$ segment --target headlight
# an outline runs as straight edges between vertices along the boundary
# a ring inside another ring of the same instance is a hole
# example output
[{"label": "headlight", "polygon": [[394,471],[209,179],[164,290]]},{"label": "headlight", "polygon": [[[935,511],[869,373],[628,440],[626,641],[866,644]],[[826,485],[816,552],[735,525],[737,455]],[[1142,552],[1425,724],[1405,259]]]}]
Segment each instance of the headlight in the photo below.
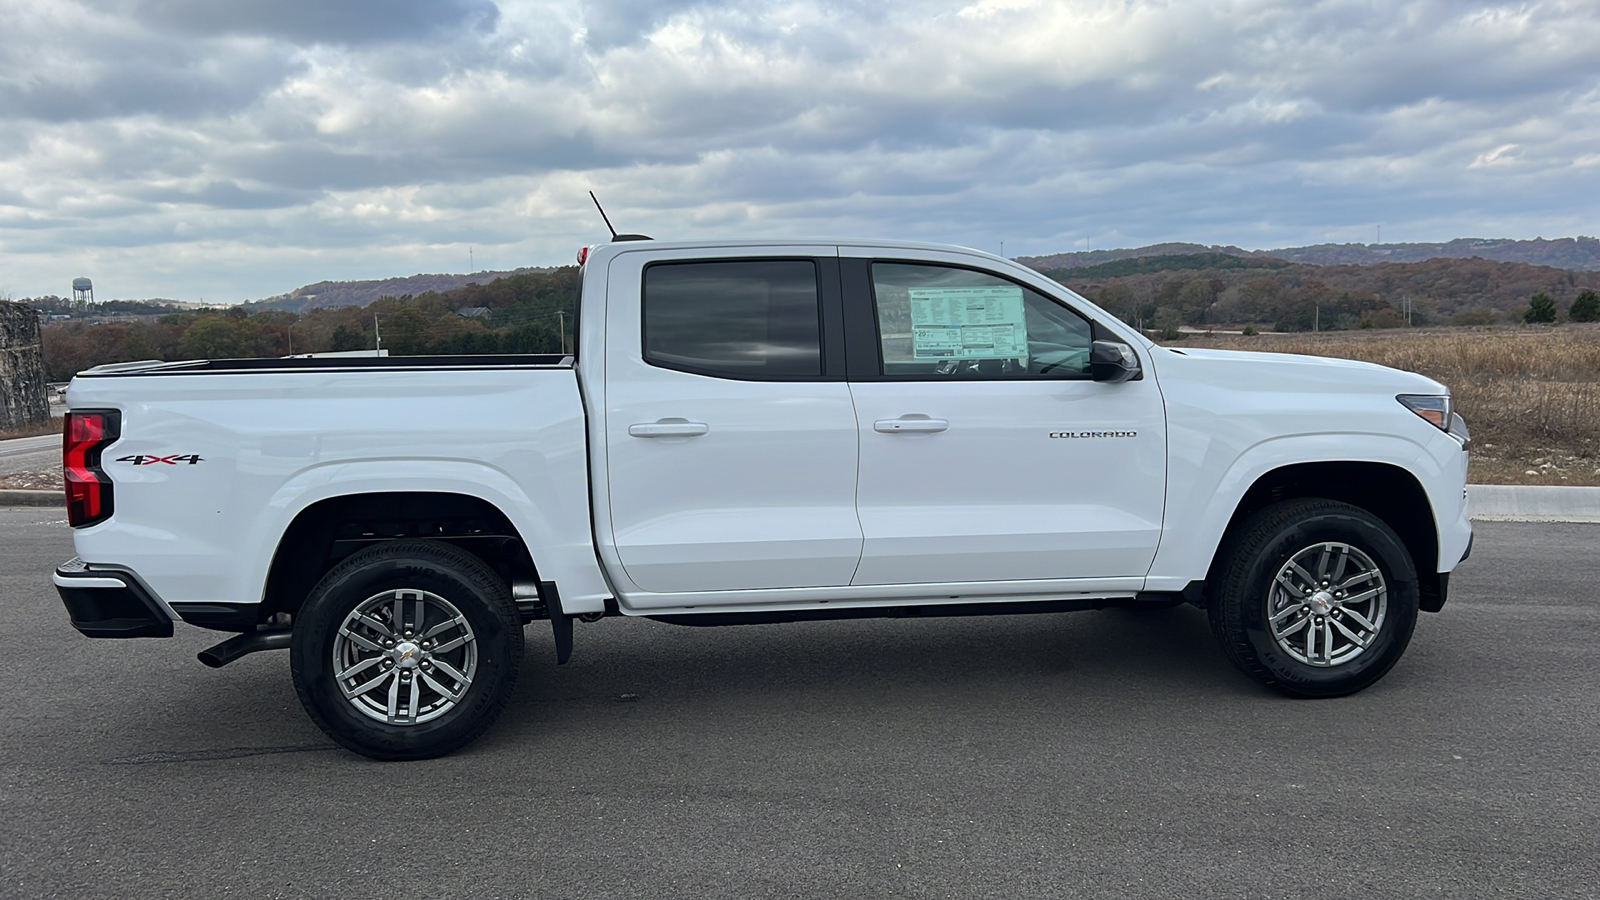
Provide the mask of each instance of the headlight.
[{"label": "headlight", "polygon": [[1431,395],[1417,395],[1403,394],[1395,397],[1400,403],[1416,414],[1443,431],[1448,431],[1451,423],[1452,411],[1451,398],[1449,394]]}]

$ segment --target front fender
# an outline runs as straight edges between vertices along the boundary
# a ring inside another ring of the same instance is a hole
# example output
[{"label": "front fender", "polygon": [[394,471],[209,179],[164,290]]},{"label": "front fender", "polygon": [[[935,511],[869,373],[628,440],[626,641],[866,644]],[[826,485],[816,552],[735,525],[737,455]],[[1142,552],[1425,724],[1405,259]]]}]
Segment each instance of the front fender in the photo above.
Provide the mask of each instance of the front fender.
[{"label": "front fender", "polygon": [[[1216,474],[1206,478],[1204,465],[1188,479],[1171,478],[1169,493],[1164,535],[1147,580],[1147,590],[1180,590],[1192,581],[1205,579],[1214,556],[1238,506],[1252,486],[1269,473],[1288,466],[1307,463],[1371,463],[1395,467],[1415,477],[1427,496],[1439,541],[1441,571],[1448,571],[1464,550],[1470,527],[1458,541],[1453,529],[1445,530],[1439,526],[1465,522],[1465,508],[1459,485],[1465,471],[1450,471],[1449,464],[1465,465],[1451,456],[1447,447],[1442,454],[1405,437],[1390,434],[1342,432],[1292,435],[1265,439],[1244,450],[1230,464],[1213,468]],[[1460,457],[1459,447],[1441,433],[1441,439],[1453,445],[1455,457]]]}]

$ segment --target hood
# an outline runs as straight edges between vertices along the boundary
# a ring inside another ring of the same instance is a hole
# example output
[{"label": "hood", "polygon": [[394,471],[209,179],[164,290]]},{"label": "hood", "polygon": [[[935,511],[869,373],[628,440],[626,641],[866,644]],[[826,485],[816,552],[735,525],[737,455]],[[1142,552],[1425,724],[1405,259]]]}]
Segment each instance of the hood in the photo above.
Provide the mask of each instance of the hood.
[{"label": "hood", "polygon": [[1283,353],[1162,347],[1170,354],[1161,363],[1190,371],[1195,375],[1246,379],[1262,390],[1336,390],[1365,389],[1422,394],[1448,393],[1448,387],[1423,375],[1371,363],[1335,358]]}]

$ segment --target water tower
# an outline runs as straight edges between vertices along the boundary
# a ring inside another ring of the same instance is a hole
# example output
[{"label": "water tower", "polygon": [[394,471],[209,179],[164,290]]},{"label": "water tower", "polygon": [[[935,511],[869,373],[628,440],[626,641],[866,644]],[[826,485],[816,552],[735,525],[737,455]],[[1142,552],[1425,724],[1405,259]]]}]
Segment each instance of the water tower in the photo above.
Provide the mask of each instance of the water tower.
[{"label": "water tower", "polygon": [[88,304],[93,303],[93,290],[91,278],[79,277],[72,281],[74,309],[80,314],[85,312]]}]

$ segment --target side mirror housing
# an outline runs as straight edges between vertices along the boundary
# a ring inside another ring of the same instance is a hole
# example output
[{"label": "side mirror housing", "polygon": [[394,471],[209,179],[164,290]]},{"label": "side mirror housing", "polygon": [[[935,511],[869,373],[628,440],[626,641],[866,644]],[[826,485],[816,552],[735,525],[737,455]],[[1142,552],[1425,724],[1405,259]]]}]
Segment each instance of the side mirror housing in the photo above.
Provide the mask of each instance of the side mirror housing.
[{"label": "side mirror housing", "polygon": [[1109,341],[1094,341],[1090,352],[1090,368],[1093,381],[1116,384],[1138,377],[1142,373],[1138,357],[1130,346],[1124,343]]}]

